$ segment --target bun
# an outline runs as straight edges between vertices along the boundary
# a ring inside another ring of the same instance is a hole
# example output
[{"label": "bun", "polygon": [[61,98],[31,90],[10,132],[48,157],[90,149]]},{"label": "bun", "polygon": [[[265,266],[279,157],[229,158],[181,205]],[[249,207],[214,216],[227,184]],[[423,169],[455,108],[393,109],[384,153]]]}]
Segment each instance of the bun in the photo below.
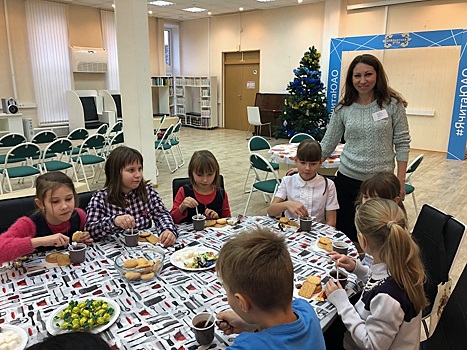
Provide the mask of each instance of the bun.
[{"label": "bun", "polygon": [[80,242],[82,237],[84,233],[85,232],[80,231],[76,231],[72,236],[72,241],[75,242]]}]

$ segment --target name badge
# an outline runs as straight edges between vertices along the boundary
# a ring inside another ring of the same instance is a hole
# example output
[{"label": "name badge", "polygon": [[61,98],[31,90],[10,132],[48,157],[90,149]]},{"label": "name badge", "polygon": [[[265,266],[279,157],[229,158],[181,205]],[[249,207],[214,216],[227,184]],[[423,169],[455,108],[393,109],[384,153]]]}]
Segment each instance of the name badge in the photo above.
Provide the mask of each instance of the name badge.
[{"label": "name badge", "polygon": [[384,109],[382,110],[381,110],[372,114],[374,121],[378,121],[389,117],[386,110]]}]

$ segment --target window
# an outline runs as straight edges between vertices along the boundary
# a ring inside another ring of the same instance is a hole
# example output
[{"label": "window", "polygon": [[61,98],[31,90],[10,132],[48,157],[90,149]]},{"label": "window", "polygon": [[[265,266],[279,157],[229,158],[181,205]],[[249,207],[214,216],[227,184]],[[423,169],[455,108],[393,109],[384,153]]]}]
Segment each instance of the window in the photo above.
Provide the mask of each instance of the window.
[{"label": "window", "polygon": [[165,29],[164,32],[164,55],[165,59],[166,75],[168,76],[172,76],[172,49],[171,30],[169,29]]}]

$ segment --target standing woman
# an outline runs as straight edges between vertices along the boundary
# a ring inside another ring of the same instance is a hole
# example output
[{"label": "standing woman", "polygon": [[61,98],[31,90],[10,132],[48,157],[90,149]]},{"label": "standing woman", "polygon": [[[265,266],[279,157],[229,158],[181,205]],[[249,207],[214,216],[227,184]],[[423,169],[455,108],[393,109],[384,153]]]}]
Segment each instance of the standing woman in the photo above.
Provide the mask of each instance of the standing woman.
[{"label": "standing woman", "polygon": [[354,58],[348,69],[342,100],[337,105],[327,127],[326,133],[321,143],[323,160],[329,157],[343,136],[346,142],[340,161],[335,183],[339,205],[337,212],[336,228],[344,232],[353,242],[357,242],[357,234],[354,222],[355,212],[355,204],[362,182],[375,173],[383,171],[394,172],[396,159],[397,167],[396,175],[400,182],[401,188],[400,198],[403,200],[405,196],[405,178],[409,151],[410,137],[405,108],[407,103],[402,96],[388,85],[388,80],[382,64],[374,55],[364,54]]}]

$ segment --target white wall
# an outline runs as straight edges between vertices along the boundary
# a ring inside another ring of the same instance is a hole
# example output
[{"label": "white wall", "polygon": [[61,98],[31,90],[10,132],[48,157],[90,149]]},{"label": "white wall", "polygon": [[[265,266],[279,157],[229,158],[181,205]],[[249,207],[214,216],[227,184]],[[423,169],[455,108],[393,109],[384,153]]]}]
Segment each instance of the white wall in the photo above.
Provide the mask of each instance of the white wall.
[{"label": "white wall", "polygon": [[[326,23],[324,2],[295,6],[279,9],[213,17],[209,19],[181,22],[181,66],[183,75],[216,75],[219,79],[219,84],[223,85],[222,52],[260,50],[260,92],[284,92],[289,81],[293,79],[293,72],[306,50],[313,45],[321,52],[327,43],[323,43],[323,28],[336,25],[340,37],[386,34],[404,32],[466,28],[467,1],[463,0],[442,1],[438,0],[364,9],[355,11],[346,11],[347,0],[340,0],[340,23]],[[412,139],[411,147],[446,152],[452,111],[459,53],[459,49],[455,47],[448,48],[377,51],[371,52],[381,59],[388,75],[391,86],[402,93],[409,103],[408,110],[435,110],[433,117],[412,115],[408,116]],[[341,72],[345,73],[349,63],[355,55],[364,53],[360,51],[344,53]],[[222,86],[219,86],[219,116],[223,121]],[[327,65],[329,57],[322,57],[321,62]]]}]

